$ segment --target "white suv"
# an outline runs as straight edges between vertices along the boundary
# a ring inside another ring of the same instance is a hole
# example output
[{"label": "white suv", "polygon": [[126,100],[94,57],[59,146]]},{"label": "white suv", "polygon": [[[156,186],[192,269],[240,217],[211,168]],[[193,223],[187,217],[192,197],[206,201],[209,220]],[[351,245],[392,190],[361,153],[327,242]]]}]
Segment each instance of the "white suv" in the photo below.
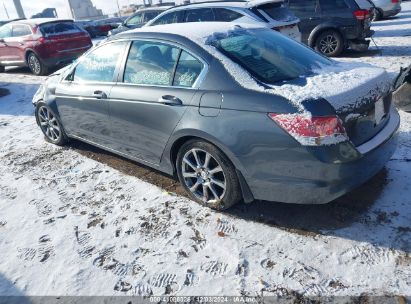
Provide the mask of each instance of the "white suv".
[{"label": "white suv", "polygon": [[244,23],[262,23],[267,27],[271,28],[297,41],[301,41],[301,34],[298,25],[300,21],[284,4],[283,0],[254,0],[250,1],[228,1],[208,2],[196,3],[178,6],[167,10],[146,24],[145,26],[150,26],[174,23],[199,22],[208,22],[212,21]]}]

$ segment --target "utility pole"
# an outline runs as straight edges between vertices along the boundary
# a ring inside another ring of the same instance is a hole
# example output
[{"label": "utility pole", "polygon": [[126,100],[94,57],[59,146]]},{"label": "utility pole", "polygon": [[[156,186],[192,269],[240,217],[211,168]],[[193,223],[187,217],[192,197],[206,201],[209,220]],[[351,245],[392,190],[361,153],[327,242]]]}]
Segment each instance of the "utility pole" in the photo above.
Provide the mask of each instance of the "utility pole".
[{"label": "utility pole", "polygon": [[117,1],[117,5],[119,17],[122,17],[120,8],[119,3],[119,1],[117,0],[116,3]]},{"label": "utility pole", "polygon": [[3,1],[3,6],[8,20],[9,19],[10,19],[7,9],[4,2]]},{"label": "utility pole", "polygon": [[19,18],[25,19],[26,18],[21,4],[20,0],[13,0],[14,4],[18,17]]}]

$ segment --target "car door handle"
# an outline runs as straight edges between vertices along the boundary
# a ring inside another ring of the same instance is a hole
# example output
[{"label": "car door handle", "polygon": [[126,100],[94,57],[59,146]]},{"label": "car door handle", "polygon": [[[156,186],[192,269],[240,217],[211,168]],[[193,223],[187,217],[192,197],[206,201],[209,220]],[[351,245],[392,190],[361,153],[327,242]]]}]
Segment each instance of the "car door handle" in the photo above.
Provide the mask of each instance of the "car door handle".
[{"label": "car door handle", "polygon": [[182,105],[182,101],[178,98],[174,96],[169,95],[165,95],[161,97],[160,97],[158,101],[163,104],[166,105],[175,106]]},{"label": "car door handle", "polygon": [[107,99],[107,94],[105,92],[101,91],[95,91],[92,96],[98,99]]}]

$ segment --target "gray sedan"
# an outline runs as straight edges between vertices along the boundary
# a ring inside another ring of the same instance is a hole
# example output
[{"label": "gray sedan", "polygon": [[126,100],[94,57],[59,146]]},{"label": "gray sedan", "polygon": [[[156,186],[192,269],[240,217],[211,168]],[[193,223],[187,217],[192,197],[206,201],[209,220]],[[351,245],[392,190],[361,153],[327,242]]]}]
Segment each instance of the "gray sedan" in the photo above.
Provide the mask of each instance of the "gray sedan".
[{"label": "gray sedan", "polygon": [[368,66],[337,63],[270,29],[249,25],[235,25],[224,23],[191,23],[189,27],[176,24],[139,29],[117,35],[86,53],[75,63],[51,76],[33,98],[37,122],[49,142],[62,146],[70,139],[78,139],[178,177],[183,186],[195,201],[218,210],[229,208],[241,200],[248,202],[259,200],[306,204],[319,204],[331,201],[365,182],[383,168],[396,149],[396,131],[399,125],[399,115],[391,105],[390,83],[384,70]]}]

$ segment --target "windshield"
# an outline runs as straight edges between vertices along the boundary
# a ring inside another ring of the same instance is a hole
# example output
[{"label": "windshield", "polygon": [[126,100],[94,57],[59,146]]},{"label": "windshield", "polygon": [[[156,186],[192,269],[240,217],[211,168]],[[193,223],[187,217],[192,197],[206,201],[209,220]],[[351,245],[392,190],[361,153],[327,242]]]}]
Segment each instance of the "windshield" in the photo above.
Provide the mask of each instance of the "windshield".
[{"label": "windshield", "polygon": [[306,76],[312,74],[314,69],[318,69],[325,65],[330,65],[332,61],[313,51],[307,47],[272,30],[266,29],[237,29],[228,33],[216,34],[210,39],[206,43],[214,46],[222,53],[241,66],[257,79],[264,83],[273,84],[282,81],[295,79],[302,76]]}]

